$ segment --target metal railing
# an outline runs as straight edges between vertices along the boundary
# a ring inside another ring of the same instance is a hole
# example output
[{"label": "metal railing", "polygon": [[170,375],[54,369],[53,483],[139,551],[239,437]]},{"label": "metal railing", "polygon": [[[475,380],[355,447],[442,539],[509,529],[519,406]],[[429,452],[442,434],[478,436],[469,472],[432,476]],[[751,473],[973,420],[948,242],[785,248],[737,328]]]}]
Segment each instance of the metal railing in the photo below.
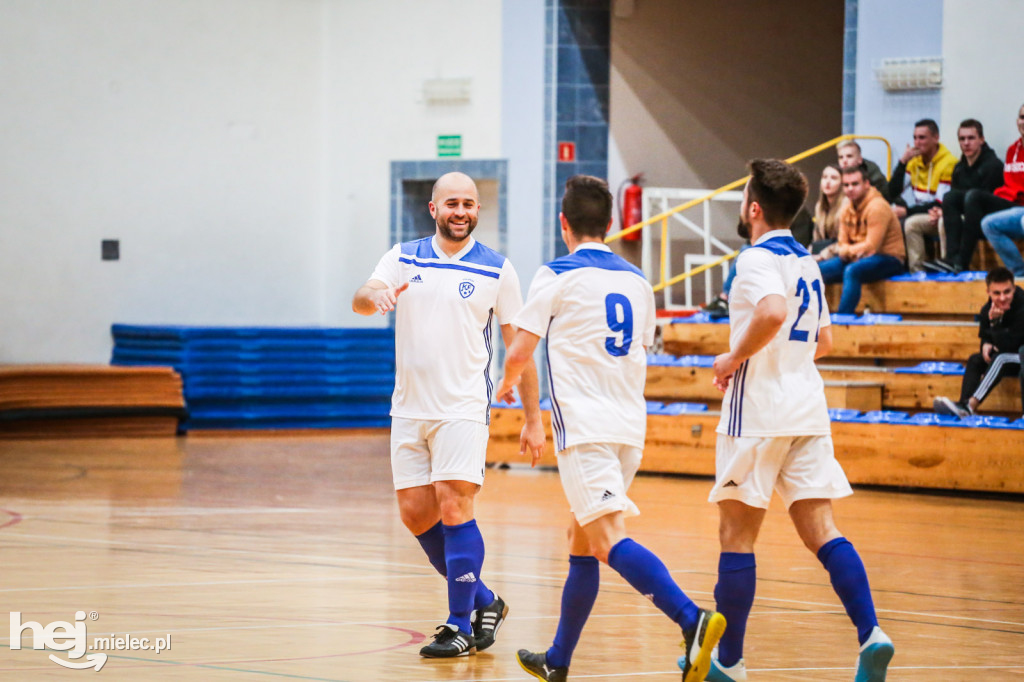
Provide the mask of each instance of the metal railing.
[{"label": "metal railing", "polygon": [[[657,223],[661,224],[660,281],[652,287],[657,292],[724,263],[738,255],[738,250],[726,254],[714,261],[710,262],[666,280],[668,269],[670,244],[669,239],[668,218],[711,200],[719,195],[744,186],[750,176],[741,178],[684,203],[628,227],[606,238],[606,243],[620,239],[625,236],[642,230],[646,227]],[[794,163],[831,148],[840,142],[848,140],[876,140],[884,143],[887,151],[885,171],[887,176],[891,173],[892,163],[892,148],[887,139],[879,136],[846,134],[836,137],[786,159],[788,163]],[[709,245],[713,239],[710,234],[710,224],[705,224],[705,244]]]}]

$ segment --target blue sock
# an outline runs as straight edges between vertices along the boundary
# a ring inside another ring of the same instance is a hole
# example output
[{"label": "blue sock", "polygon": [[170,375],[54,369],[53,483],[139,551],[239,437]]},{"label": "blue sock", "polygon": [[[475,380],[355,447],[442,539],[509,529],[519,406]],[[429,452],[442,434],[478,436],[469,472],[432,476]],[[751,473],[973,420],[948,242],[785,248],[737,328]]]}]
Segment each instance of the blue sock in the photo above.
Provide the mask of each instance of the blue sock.
[{"label": "blue sock", "polygon": [[724,635],[719,642],[719,662],[725,667],[733,667],[743,656],[743,646],[747,621],[754,601],[756,582],[756,568],[755,555],[751,553],[741,553],[721,552],[718,570],[718,581],[715,588],[716,610],[724,615],[728,624]]},{"label": "blue sock", "polygon": [[647,549],[629,538],[625,538],[612,547],[608,556],[608,564],[625,578],[628,583],[641,594],[651,599],[655,605],[667,615],[685,631],[695,627],[699,617],[699,609],[682,591],[672,578],[662,561]]},{"label": "blue sock", "polygon": [[484,542],[474,519],[465,523],[453,526],[443,525],[450,614],[447,622],[458,627],[461,631],[471,632],[470,616],[474,606],[474,598],[484,557]]},{"label": "blue sock", "polygon": [[553,644],[546,653],[546,662],[553,667],[568,667],[582,631],[598,595],[600,579],[599,561],[591,556],[569,556],[570,569],[563,588],[559,622]]},{"label": "blue sock", "polygon": [[852,544],[844,536],[830,541],[821,547],[816,555],[829,573],[832,585],[843,604],[848,615],[857,628],[860,645],[865,642],[878,622],[865,569],[861,559]]},{"label": "blue sock", "polygon": [[[432,528],[416,537],[432,565],[442,577],[447,577],[447,573],[443,524],[439,521]],[[477,588],[474,598],[474,609],[479,609],[490,605],[494,599],[494,594],[480,581],[478,576]]]}]

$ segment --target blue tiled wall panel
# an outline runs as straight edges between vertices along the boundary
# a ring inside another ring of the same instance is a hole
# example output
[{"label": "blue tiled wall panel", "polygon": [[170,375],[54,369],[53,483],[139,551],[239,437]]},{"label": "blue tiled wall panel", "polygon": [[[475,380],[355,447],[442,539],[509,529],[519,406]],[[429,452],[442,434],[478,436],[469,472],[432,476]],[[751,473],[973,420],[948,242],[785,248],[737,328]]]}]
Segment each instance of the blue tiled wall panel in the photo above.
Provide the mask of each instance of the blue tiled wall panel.
[{"label": "blue tiled wall panel", "polygon": [[[547,113],[549,126],[546,144],[546,155],[548,162],[545,205],[549,213],[544,259],[566,254],[557,219],[564,183],[572,174],[585,173],[607,178],[610,62],[611,0],[550,0],[548,17],[546,85],[554,96],[553,105]],[[576,148],[576,162],[562,162],[557,159],[559,142],[573,142]]]}]

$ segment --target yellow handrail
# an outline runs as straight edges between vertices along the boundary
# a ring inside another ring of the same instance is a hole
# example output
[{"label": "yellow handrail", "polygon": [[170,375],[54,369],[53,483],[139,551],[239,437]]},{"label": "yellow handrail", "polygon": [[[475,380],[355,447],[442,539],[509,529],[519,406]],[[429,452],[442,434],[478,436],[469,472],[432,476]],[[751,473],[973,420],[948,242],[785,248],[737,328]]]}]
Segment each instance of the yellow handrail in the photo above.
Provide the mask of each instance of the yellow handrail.
[{"label": "yellow handrail", "polygon": [[[670,216],[711,200],[718,195],[745,185],[750,176],[748,175],[712,191],[701,197],[689,201],[624,229],[606,238],[604,242],[608,243],[624,237],[657,222],[662,222],[661,258],[661,278],[659,283],[654,287],[654,291],[658,291],[727,261],[737,255],[738,250],[726,255],[714,262],[706,264],[666,281],[664,273],[667,269],[668,251],[667,224]],[[845,140],[866,139],[882,141],[886,145],[887,155],[885,171],[887,179],[891,173],[892,161],[892,149],[887,139],[879,136],[846,134],[839,136],[786,159],[791,164],[819,153]]]}]

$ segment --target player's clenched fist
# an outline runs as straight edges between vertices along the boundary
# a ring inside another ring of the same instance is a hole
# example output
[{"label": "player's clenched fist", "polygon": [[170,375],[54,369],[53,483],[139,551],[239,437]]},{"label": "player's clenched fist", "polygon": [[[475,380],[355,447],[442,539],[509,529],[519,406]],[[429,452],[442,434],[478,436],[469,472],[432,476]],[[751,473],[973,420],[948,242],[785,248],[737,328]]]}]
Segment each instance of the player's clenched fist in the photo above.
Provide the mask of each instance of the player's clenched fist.
[{"label": "player's clenched fist", "polygon": [[727,389],[731,378],[737,368],[731,353],[724,353],[717,356],[713,363],[713,385],[719,390],[723,392]]}]

